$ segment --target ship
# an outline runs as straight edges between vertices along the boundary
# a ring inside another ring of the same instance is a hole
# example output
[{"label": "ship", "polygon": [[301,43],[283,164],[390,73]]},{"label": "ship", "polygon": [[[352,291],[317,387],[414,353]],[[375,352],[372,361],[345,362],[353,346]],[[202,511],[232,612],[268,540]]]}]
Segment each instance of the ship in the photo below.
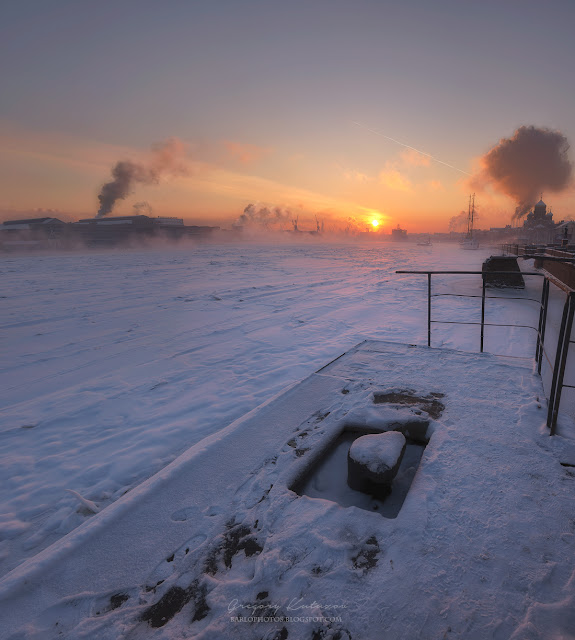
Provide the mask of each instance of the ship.
[{"label": "ship", "polygon": [[460,248],[467,250],[475,250],[479,248],[479,244],[477,240],[473,235],[473,231],[475,211],[474,204],[475,198],[475,194],[469,195],[468,214],[467,233],[463,239],[460,243]]},{"label": "ship", "polygon": [[392,229],[391,233],[391,237],[392,241],[406,241],[407,239],[407,231],[403,229],[400,228],[399,223],[398,226],[394,229]]}]

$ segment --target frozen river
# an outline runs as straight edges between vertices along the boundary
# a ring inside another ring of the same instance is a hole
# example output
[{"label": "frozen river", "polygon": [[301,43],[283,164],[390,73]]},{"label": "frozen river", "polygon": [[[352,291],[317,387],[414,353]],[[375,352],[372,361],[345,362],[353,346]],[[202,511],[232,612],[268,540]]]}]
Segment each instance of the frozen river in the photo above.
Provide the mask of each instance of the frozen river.
[{"label": "frozen river", "polygon": [[[231,244],[142,251],[1,257],[1,362],[2,360],[0,458],[0,575],[5,573],[81,524],[91,514],[68,489],[103,508],[169,463],[179,454],[368,337],[398,342],[426,344],[426,276],[395,275],[401,269],[478,269],[490,250],[462,251],[456,245],[336,244],[310,242],[299,244]],[[486,350],[529,357],[533,355],[534,332],[516,329],[486,333]],[[462,298],[434,298],[434,318],[479,321],[480,300]],[[433,345],[479,350],[479,327],[434,326]],[[537,324],[537,305],[509,300],[487,310],[490,321],[516,321],[519,303],[522,324]],[[434,292],[480,293],[480,279],[471,275],[435,279]],[[535,279],[522,296],[539,297],[540,279]]]}]

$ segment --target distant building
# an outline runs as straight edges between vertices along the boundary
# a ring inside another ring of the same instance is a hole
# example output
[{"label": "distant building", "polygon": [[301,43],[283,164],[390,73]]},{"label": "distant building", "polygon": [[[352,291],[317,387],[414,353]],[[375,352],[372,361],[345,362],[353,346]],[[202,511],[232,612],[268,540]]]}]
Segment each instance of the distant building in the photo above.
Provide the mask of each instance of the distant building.
[{"label": "distant building", "polygon": [[527,238],[530,243],[535,244],[545,244],[554,242],[556,233],[556,225],[553,221],[553,215],[551,212],[547,213],[547,206],[541,199],[535,206],[532,212],[528,213],[523,225],[523,231],[522,235]]},{"label": "distant building", "polygon": [[85,245],[109,245],[122,244],[136,240],[144,240],[158,237],[172,239],[179,239],[185,237],[204,237],[219,227],[195,226],[185,226],[182,218],[166,217],[158,217],[154,218],[144,215],[136,215],[132,216],[104,217],[98,218],[82,219],[73,224],[75,232]]},{"label": "distant building", "polygon": [[72,223],[66,223],[54,218],[42,218],[15,220],[9,220],[0,225],[0,250],[8,251],[30,249],[71,248],[79,244],[85,246],[118,245],[158,238],[174,240],[185,238],[204,239],[220,228],[207,226],[186,226],[182,218],[170,217],[152,217],[144,215],[107,217],[83,219]]},{"label": "distant building", "polygon": [[403,229],[401,229],[399,225],[396,228],[392,229],[391,234],[391,239],[394,241],[406,241],[407,239],[407,231]]},{"label": "distant building", "polygon": [[43,228],[62,228],[66,223],[56,218],[48,217],[41,217],[43,218],[24,219],[4,221],[1,228],[3,230],[14,229],[18,229],[20,230],[25,229],[27,230]]},{"label": "distant building", "polygon": [[32,249],[39,249],[57,246],[62,240],[67,232],[68,224],[56,218],[48,217],[42,218],[38,218],[4,221],[0,228],[0,249],[5,250]]}]

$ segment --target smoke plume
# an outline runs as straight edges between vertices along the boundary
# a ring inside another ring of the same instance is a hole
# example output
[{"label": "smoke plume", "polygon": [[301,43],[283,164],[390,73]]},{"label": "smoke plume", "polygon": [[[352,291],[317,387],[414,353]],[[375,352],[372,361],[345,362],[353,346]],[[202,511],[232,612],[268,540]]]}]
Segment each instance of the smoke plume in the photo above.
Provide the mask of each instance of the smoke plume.
[{"label": "smoke plume", "polygon": [[134,203],[133,208],[134,215],[141,215],[152,216],[153,210],[151,206],[148,202],[144,201]]},{"label": "smoke plume", "polygon": [[251,225],[260,227],[264,229],[271,229],[278,225],[281,227],[283,223],[285,223],[292,219],[292,215],[290,210],[276,206],[270,208],[263,206],[250,203],[245,208],[243,212],[239,217],[236,224],[243,225]]},{"label": "smoke plume", "polygon": [[[451,217],[449,224],[449,231],[466,231],[469,219],[469,211],[462,210],[458,215]],[[476,205],[474,207],[474,222],[479,221],[482,217],[481,209]]]},{"label": "smoke plume", "polygon": [[458,215],[454,216],[450,219],[449,226],[449,231],[460,231],[466,229],[468,220],[468,212],[462,210]]},{"label": "smoke plume", "polygon": [[519,218],[526,214],[536,202],[543,191],[560,192],[569,186],[572,173],[572,165],[568,157],[569,144],[567,139],[561,132],[533,126],[521,126],[516,130],[511,138],[503,138],[480,159],[481,171],[474,181],[476,189],[489,184],[496,190],[513,198],[517,204],[514,218]]},{"label": "smoke plume", "polygon": [[129,160],[118,161],[112,170],[112,180],[103,185],[98,197],[100,207],[96,217],[100,218],[109,214],[113,209],[117,201],[125,198],[132,193],[135,186],[139,184],[149,185],[158,183],[165,176],[180,176],[188,174],[188,168],[185,159],[185,146],[181,141],[175,138],[170,138],[164,142],[152,146],[150,157],[146,162],[136,162]]}]

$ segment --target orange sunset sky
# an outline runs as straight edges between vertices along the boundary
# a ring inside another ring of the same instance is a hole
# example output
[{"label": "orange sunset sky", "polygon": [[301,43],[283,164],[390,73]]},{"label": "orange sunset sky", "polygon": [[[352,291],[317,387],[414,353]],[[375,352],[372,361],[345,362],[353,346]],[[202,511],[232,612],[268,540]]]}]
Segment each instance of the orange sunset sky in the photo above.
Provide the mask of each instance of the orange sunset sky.
[{"label": "orange sunset sky", "polygon": [[[158,184],[136,185],[128,197],[117,202],[112,215],[132,214],[134,203],[147,201],[156,215],[176,215],[191,223],[230,226],[249,203],[286,208],[299,217],[301,228],[314,228],[316,214],[328,228],[367,228],[376,219],[384,232],[399,224],[411,232],[447,231],[450,219],[467,208],[471,177],[478,170],[481,156],[521,125],[535,125],[559,131],[570,141],[575,140],[573,2],[404,2],[256,2],[44,2],[27,0],[3,3],[0,19],[5,66],[0,113],[0,219],[45,214],[69,220],[96,215],[99,192],[117,160],[146,161],[151,145],[173,137],[184,143],[186,171],[162,176]],[[480,228],[509,224],[516,202],[488,185],[476,194]],[[573,185],[559,191],[542,194],[558,220],[575,216]]]}]

